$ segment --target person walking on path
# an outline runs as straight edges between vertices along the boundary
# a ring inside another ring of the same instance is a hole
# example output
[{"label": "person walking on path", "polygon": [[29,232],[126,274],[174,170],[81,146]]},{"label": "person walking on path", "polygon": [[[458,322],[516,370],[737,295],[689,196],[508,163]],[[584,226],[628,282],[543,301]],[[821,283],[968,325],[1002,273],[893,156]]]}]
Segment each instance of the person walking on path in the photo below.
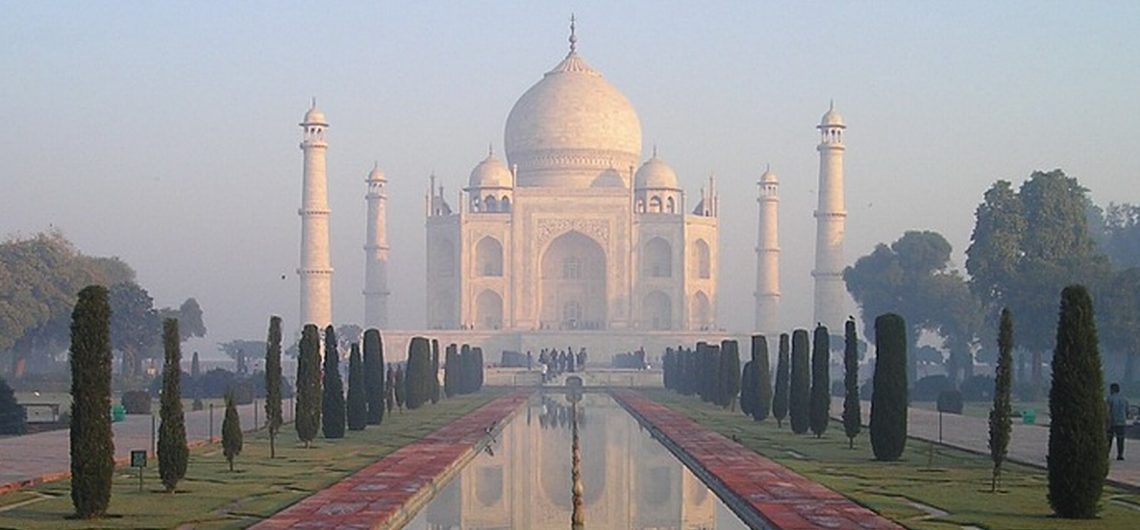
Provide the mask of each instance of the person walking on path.
[{"label": "person walking on path", "polygon": [[1113,437],[1116,437],[1117,453],[1117,460],[1124,460],[1124,454],[1125,436],[1129,406],[1128,402],[1120,393],[1120,387],[1118,383],[1112,383],[1110,386],[1110,396],[1106,399],[1106,404],[1108,412],[1109,426],[1108,431],[1109,451],[1111,451]]}]

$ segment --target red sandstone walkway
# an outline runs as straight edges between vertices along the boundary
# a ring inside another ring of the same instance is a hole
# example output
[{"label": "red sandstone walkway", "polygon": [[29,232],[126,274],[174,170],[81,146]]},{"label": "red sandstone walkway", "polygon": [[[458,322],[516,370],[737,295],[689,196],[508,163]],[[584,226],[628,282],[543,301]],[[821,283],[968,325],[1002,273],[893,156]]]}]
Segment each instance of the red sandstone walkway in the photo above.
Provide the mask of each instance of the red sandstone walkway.
[{"label": "red sandstone walkway", "polygon": [[392,528],[410,521],[416,510],[450,479],[475,453],[476,444],[486,437],[486,429],[492,425],[502,426],[528,399],[531,391],[520,391],[497,399],[425,437],[392,453],[386,457],[343,480],[303,500],[253,527],[262,530],[274,530],[290,528],[320,529],[325,528]]},{"label": "red sandstone walkway", "polygon": [[621,390],[612,392],[616,400],[667,439],[666,445],[675,452],[682,451],[690,466],[699,475],[710,475],[715,478],[709,485],[725,502],[746,519],[736,508],[743,504],[755,510],[770,527],[786,530],[829,528],[840,529],[898,529],[902,527],[859,504],[696,423],[685,416],[632,391]]}]

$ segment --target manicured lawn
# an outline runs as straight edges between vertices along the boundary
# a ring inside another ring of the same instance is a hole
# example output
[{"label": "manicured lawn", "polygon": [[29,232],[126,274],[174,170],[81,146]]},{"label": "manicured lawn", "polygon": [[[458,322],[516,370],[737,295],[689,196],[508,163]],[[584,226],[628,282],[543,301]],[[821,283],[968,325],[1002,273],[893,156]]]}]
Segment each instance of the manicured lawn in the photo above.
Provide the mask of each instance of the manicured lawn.
[{"label": "manicured lawn", "polygon": [[237,462],[237,472],[229,472],[219,444],[192,449],[187,476],[173,495],[163,493],[155,461],[144,473],[144,491],[139,493],[137,470],[122,467],[116,471],[109,517],[95,521],[73,521],[65,518],[72,512],[69,481],[60,481],[29,490],[0,495],[0,528],[43,529],[70,528],[169,528],[189,524],[196,528],[241,528],[249,526],[458,418],[506,392],[488,387],[479,394],[454,398],[410,412],[388,414],[381,426],[371,426],[363,432],[348,432],[346,438],[338,440],[317,439],[312,448],[306,449],[298,443],[292,425],[286,425],[278,439],[278,458],[269,460],[268,436],[263,431],[245,434],[245,447]]},{"label": "manicured lawn", "polygon": [[867,430],[857,436],[854,450],[850,449],[841,424],[833,421],[823,438],[792,434],[786,420],[781,430],[772,419],[759,422],[750,421],[740,413],[721,409],[665,390],[644,390],[645,395],[687,415],[707,427],[727,436],[736,436],[740,443],[909,527],[921,529],[958,529],[968,525],[984,528],[1037,530],[1058,529],[1133,529],[1140,520],[1140,495],[1106,487],[1100,519],[1083,521],[1060,520],[1052,517],[1046,498],[1047,484],[1045,472],[1034,467],[1007,464],[1004,469],[1001,494],[990,494],[991,463],[989,458],[946,447],[933,447],[933,465],[930,465],[932,444],[911,440],[901,461],[889,463],[873,462]]}]

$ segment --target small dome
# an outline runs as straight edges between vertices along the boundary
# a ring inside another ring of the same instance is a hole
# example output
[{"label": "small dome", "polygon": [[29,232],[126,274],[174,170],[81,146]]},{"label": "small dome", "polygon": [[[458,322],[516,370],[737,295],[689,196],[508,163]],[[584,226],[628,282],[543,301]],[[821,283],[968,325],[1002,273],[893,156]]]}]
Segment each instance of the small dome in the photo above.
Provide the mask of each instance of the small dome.
[{"label": "small dome", "polygon": [[469,188],[509,188],[513,187],[513,179],[510,171],[504,162],[494,157],[493,153],[489,153],[486,159],[480,162],[472,171],[469,178]]},{"label": "small dome", "polygon": [[761,176],[759,181],[761,184],[772,183],[778,183],[778,179],[776,175],[770,168],[766,168],[765,172]]},{"label": "small dome", "polygon": [[672,168],[654,154],[654,156],[644,163],[638,170],[635,175],[635,189],[641,189],[651,188],[658,189],[678,189],[678,179],[676,174]]},{"label": "small dome", "polygon": [[820,126],[821,128],[826,127],[837,127],[846,128],[842,117],[835,109],[833,103],[828,111],[822,116]]},{"label": "small dome", "polygon": [[303,120],[302,125],[328,125],[325,115],[317,108],[315,98],[314,99],[311,108],[306,113]]}]

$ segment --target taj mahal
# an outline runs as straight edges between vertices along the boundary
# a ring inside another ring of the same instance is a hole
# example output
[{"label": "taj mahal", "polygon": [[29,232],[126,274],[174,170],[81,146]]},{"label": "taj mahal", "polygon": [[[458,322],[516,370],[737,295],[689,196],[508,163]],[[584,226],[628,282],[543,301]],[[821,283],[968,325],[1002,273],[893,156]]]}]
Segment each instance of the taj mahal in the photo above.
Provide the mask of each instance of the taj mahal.
[{"label": "taj mahal", "polygon": [[[752,332],[776,334],[780,329],[778,178],[768,169],[758,178],[758,218],[754,329],[729,332],[718,327],[719,197],[714,176],[692,196],[680,187],[678,176],[654,147],[646,157],[639,117],[630,100],[579,54],[572,21],[568,54],[520,96],[507,116],[502,157],[492,149],[472,169],[464,187],[450,192],[433,176],[428,179],[424,203],[426,250],[426,313],[424,330],[388,330],[387,178],[377,165],[366,177],[368,211],[362,328],[379,327],[394,354],[411,335],[424,334],[483,346],[493,360],[503,350],[522,352],[553,346],[582,345],[596,351],[663,350],[666,346],[735,337]],[[327,119],[314,103],[302,121],[304,162],[301,216],[301,322],[322,325],[333,323],[325,162]],[[815,279],[815,320],[841,330],[846,293],[842,282],[844,225],[843,161],[845,124],[832,107],[818,125],[820,164]]]}]

